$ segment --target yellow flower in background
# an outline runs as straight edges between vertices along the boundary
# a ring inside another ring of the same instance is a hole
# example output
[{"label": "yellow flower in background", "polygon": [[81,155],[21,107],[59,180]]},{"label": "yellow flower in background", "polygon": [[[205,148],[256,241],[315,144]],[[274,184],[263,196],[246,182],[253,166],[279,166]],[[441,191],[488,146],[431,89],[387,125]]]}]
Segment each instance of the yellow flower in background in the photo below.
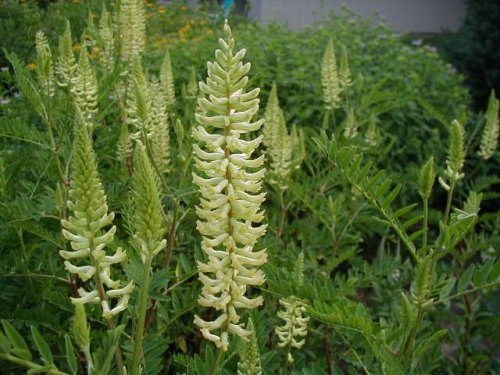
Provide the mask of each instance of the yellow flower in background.
[{"label": "yellow flower in background", "polygon": [[161,13],[162,14],[166,12],[166,8],[164,6],[160,6],[159,8],[158,6],[158,13]]},{"label": "yellow flower in background", "polygon": [[73,47],[73,48],[76,52],[80,52],[82,48],[82,47],[80,43],[76,43]]},{"label": "yellow flower in background", "polygon": [[28,70],[32,71],[36,70],[37,66],[34,62],[32,62],[27,65]]}]

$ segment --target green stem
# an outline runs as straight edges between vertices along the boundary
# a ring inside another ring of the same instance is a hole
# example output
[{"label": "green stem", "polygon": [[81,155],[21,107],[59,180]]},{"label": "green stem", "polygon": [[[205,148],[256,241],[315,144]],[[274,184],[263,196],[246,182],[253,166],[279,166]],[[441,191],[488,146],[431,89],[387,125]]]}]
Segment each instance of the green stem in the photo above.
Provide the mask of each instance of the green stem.
[{"label": "green stem", "polygon": [[452,197],[454,192],[456,182],[453,180],[450,185],[450,188],[448,192],[447,201],[446,207],[444,215],[443,220],[444,225],[447,225],[451,208]]},{"label": "green stem", "polygon": [[496,286],[500,285],[500,281],[493,281],[495,282],[488,283],[478,287],[472,288],[468,290],[447,297],[436,301],[431,305],[433,306],[437,305],[446,301],[461,297],[480,290],[485,289],[492,287],[496,287]]},{"label": "green stem", "polygon": [[93,371],[93,365],[92,358],[90,352],[90,348],[88,347],[82,350],[84,354],[87,367],[87,375],[92,375]]},{"label": "green stem", "polygon": [[68,375],[67,373],[60,371],[56,368],[46,369],[45,367],[29,361],[19,358],[7,353],[0,353],[0,358],[4,359],[8,361],[16,364],[36,371],[39,373],[44,373],[52,375]]},{"label": "green stem", "polygon": [[424,248],[427,246],[428,238],[428,199],[423,199],[423,216],[424,214],[423,223],[424,229],[423,236],[423,240],[422,247]]},{"label": "green stem", "polygon": [[209,375],[216,375],[218,371],[221,360],[223,356],[224,352],[221,348],[218,348],[214,362],[210,371]]},{"label": "green stem", "polygon": [[139,298],[139,316],[137,322],[134,343],[134,348],[130,371],[130,375],[135,375],[139,374],[139,367],[142,350],[143,336],[144,336],[145,320],[146,316],[148,299],[151,269],[152,257],[148,256],[145,261],[143,267],[142,285],[141,286]]},{"label": "green stem", "polygon": [[410,334],[403,347],[402,353],[402,357],[403,357],[408,370],[410,369],[412,363],[413,351],[415,340],[421,323],[424,317],[424,310],[421,304],[418,309],[417,316],[415,323],[410,332]]},{"label": "green stem", "polygon": [[286,217],[287,209],[285,206],[284,201],[284,190],[280,189],[279,197],[280,209],[281,214],[280,217],[278,231],[278,238],[281,239],[283,234],[285,221]]}]

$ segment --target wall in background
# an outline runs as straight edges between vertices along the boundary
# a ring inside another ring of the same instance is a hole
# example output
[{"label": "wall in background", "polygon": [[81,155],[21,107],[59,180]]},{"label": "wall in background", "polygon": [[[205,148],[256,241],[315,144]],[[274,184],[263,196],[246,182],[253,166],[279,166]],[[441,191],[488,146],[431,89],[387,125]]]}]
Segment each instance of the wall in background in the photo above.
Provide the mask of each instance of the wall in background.
[{"label": "wall in background", "polygon": [[376,12],[399,32],[424,33],[437,33],[446,29],[457,32],[465,16],[466,10],[466,4],[464,0],[329,0],[249,0],[251,7],[249,16],[258,21],[268,23],[275,20],[283,23],[295,30],[307,25],[316,25],[327,17],[332,9],[340,10],[343,3],[353,11],[364,17],[370,17]]}]

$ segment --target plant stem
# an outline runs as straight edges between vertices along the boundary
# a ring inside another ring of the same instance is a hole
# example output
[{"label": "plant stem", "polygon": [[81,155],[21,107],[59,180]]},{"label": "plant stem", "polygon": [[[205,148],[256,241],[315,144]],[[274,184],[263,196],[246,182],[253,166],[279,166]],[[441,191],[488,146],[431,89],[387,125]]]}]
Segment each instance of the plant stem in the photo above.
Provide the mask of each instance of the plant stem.
[{"label": "plant stem", "polygon": [[146,315],[148,299],[151,269],[152,257],[148,255],[143,265],[143,270],[142,283],[139,298],[139,316],[137,322],[134,343],[134,348],[130,371],[130,375],[137,375],[139,372],[139,367],[142,349],[142,345],[143,341]]},{"label": "plant stem", "polygon": [[52,375],[68,375],[67,373],[60,371],[56,368],[46,369],[42,366],[32,362],[14,356],[8,353],[0,353],[0,358],[4,359],[11,362],[21,366],[23,366],[36,371],[42,372],[42,368],[44,373]]},{"label": "plant stem", "polygon": [[423,222],[424,230],[423,234],[422,247],[424,248],[427,246],[428,238],[428,199],[423,199],[423,216],[424,214]]},{"label": "plant stem", "polygon": [[218,348],[214,362],[210,371],[209,375],[216,375],[218,371],[219,366],[224,353],[224,351],[220,348]]},{"label": "plant stem", "polygon": [[287,212],[287,207],[285,207],[284,200],[284,190],[280,189],[279,197],[280,209],[281,214],[280,217],[278,229],[278,238],[281,240],[283,234],[285,221]]},{"label": "plant stem", "polygon": [[447,199],[447,203],[444,215],[443,220],[444,225],[447,225],[451,208],[452,197],[454,192],[456,182],[454,181],[452,181],[450,185],[450,190],[449,188]]},{"label": "plant stem", "polygon": [[418,308],[417,317],[414,325],[411,330],[407,340],[405,341],[402,352],[402,356],[407,367],[408,373],[411,367],[413,354],[413,350],[416,337],[421,323],[424,317],[424,310],[421,303]]}]

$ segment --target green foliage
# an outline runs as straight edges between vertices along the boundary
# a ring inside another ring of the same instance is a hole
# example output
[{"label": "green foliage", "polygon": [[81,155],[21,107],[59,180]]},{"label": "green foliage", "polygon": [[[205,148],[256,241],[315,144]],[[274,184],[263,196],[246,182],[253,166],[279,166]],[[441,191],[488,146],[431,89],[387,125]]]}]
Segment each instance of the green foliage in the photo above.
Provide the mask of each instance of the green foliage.
[{"label": "green foliage", "polygon": [[[0,311],[0,359],[5,372],[132,374],[205,374],[266,373],[279,374],[493,374],[499,279],[498,152],[485,161],[483,151],[495,145],[495,100],[486,116],[468,111],[468,95],[459,76],[428,47],[409,46],[387,26],[362,21],[346,11],[333,15],[321,28],[293,33],[277,25],[261,26],[242,20],[231,20],[235,41],[226,27],[220,50],[212,57],[222,25],[220,18],[203,7],[193,12],[184,3],[125,1],[122,14],[113,1],[53,2],[44,9],[8,1],[0,5],[26,23],[11,41],[2,39],[11,69],[0,72],[6,99],[0,110],[0,245],[2,249]],[[329,40],[333,40],[336,76],[339,91],[335,111],[325,109],[320,65]],[[204,339],[226,333],[218,351]],[[258,150],[260,121],[253,118],[265,117],[263,148]],[[258,109],[258,91],[244,88],[259,86],[268,110]],[[35,35],[41,28],[48,40],[38,36],[38,56],[35,52]],[[261,250],[252,253],[257,237]],[[263,179],[266,156],[268,183]],[[200,176],[192,177],[193,164]]]}]

